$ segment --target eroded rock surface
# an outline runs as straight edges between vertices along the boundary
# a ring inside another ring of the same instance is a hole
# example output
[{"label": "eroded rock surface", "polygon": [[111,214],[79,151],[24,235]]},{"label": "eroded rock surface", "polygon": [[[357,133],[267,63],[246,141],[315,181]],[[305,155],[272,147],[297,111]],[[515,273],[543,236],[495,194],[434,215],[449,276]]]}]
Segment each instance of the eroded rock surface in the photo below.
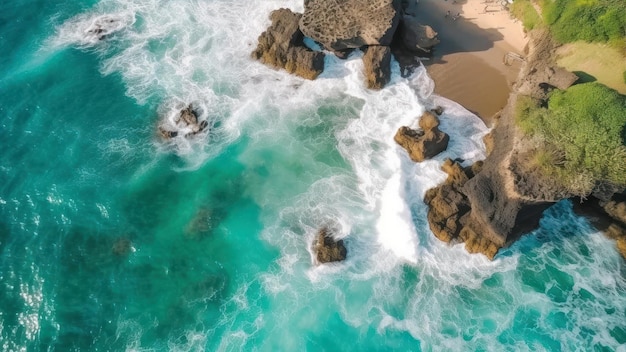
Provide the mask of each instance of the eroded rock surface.
[{"label": "eroded rock surface", "polygon": [[325,263],[341,261],[345,260],[347,255],[347,250],[342,240],[335,240],[332,235],[332,234],[328,228],[322,228],[318,233],[314,246],[314,250],[316,254],[316,258],[319,263]]},{"label": "eroded rock surface", "polygon": [[288,72],[307,79],[314,79],[322,73],[324,68],[324,53],[312,51],[303,44],[303,35],[298,26],[298,24],[302,15],[291,11],[292,10],[282,8],[274,11],[269,15],[272,23],[268,29],[259,36],[257,48],[252,52],[252,57],[271,67],[284,69]]},{"label": "eroded rock surface", "polygon": [[429,112],[425,112],[420,119],[419,124],[421,129],[415,130],[405,126],[400,127],[393,139],[408,152],[410,159],[416,162],[420,162],[435,156],[447,148],[449,140],[449,136],[438,129],[439,121],[435,115]]},{"label": "eroded rock surface", "polygon": [[391,70],[390,66],[391,62],[391,52],[388,46],[369,46],[365,51],[365,55],[363,56],[365,81],[367,87],[371,89],[381,89],[390,81]]},{"label": "eroded rock surface", "polygon": [[341,50],[360,47],[368,45],[378,45],[389,46],[400,19],[400,0],[308,0],[305,3],[305,10],[300,22],[300,28],[304,34],[319,43],[325,48],[331,50]]}]

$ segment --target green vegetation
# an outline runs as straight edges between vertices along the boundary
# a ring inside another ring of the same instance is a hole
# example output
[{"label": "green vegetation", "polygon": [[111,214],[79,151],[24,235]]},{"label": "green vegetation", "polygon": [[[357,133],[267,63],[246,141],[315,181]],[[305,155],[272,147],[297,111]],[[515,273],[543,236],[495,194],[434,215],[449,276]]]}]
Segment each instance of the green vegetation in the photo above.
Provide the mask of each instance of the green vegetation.
[{"label": "green vegetation", "polygon": [[576,194],[586,196],[597,182],[609,182],[626,187],[626,97],[607,87],[597,83],[587,83],[573,86],[566,91],[554,91],[547,102],[547,107],[540,106],[539,102],[527,97],[519,97],[516,107],[516,121],[521,130],[527,135],[537,137],[542,141],[542,147],[538,148],[531,163],[547,175],[553,177]]},{"label": "green vegetation", "polygon": [[516,0],[510,5],[510,10],[513,16],[521,20],[525,30],[531,30],[540,26],[544,24],[540,16],[535,9],[530,1],[531,0]]},{"label": "green vegetation", "polygon": [[543,18],[548,25],[555,39],[562,43],[573,42],[579,40],[590,42],[609,42],[616,43],[623,42],[626,31],[626,1],[622,0],[544,0],[542,4]]}]

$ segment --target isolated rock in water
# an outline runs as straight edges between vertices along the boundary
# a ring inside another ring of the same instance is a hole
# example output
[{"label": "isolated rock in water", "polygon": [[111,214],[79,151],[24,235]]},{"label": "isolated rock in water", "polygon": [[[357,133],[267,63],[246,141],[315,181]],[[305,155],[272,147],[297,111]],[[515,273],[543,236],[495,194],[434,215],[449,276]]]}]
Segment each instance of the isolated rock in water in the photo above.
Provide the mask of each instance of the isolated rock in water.
[{"label": "isolated rock in water", "polygon": [[419,123],[422,130],[414,130],[408,127],[402,125],[394,137],[395,141],[408,152],[410,158],[417,163],[433,157],[446,149],[449,141],[449,136],[438,129],[439,121],[437,117],[431,113],[425,112],[422,116]]},{"label": "isolated rock in water", "polygon": [[314,79],[324,70],[324,53],[312,51],[303,44],[303,35],[297,26],[302,15],[295,13],[288,9],[279,9],[272,12],[270,16],[272,23],[268,29],[259,36],[257,48],[252,53],[253,58],[260,61],[265,64],[275,68],[282,68],[291,73],[307,79]]},{"label": "isolated rock in water", "polygon": [[346,248],[343,243],[343,240],[339,240],[335,241],[332,236],[331,232],[326,228],[322,228],[318,233],[316,241],[314,245],[314,249],[316,253],[316,258],[319,263],[324,263],[340,261],[345,260],[347,253]]},{"label": "isolated rock in water", "polygon": [[185,124],[188,125],[197,125],[198,123],[197,116],[195,112],[194,112],[191,104],[186,108],[182,110],[181,111],[179,117],[176,122],[176,123],[180,123],[181,121]]},{"label": "isolated rock in water", "polygon": [[159,134],[162,138],[166,139],[170,139],[175,137],[179,134],[178,133],[177,131],[172,131],[168,130],[162,126],[159,126],[158,129]]},{"label": "isolated rock in water", "polygon": [[90,26],[86,29],[85,29],[83,41],[90,43],[96,43],[104,39],[109,35],[122,29],[135,20],[126,17],[128,16],[104,15],[94,19]]},{"label": "isolated rock in water", "polygon": [[400,19],[400,0],[308,0],[305,4],[305,10],[299,24],[301,30],[304,34],[319,43],[325,48],[331,50],[342,50],[352,48],[357,48],[367,45],[378,45],[389,46]]},{"label": "isolated rock in water", "polygon": [[389,82],[391,73],[390,65],[391,61],[391,52],[388,46],[369,46],[365,51],[365,55],[363,56],[364,68],[364,73],[367,87],[371,89],[381,89]]},{"label": "isolated rock in water", "polygon": [[436,45],[440,42],[435,31],[429,26],[420,24],[413,16],[403,15],[397,33],[406,49],[418,54],[427,53]]}]

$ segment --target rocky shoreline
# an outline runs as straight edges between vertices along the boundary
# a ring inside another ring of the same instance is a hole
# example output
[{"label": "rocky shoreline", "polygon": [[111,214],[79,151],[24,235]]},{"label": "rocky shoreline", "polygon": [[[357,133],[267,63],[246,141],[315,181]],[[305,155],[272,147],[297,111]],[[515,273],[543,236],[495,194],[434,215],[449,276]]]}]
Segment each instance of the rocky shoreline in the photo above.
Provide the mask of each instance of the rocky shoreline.
[{"label": "rocky shoreline", "polygon": [[[501,248],[509,246],[523,235],[537,228],[543,212],[558,201],[577,196],[524,162],[525,154],[541,147],[522,133],[515,123],[515,107],[519,96],[529,96],[545,103],[552,89],[566,89],[576,82],[577,76],[555,65],[554,58],[555,47],[548,32],[531,32],[524,62],[504,108],[497,117],[494,129],[485,139],[488,155],[485,161],[464,168],[457,161],[446,160],[441,168],[449,175],[443,184],[426,192],[424,201],[429,207],[427,218],[431,229],[438,239],[452,243],[464,242],[469,253],[482,253],[492,260]],[[380,0],[373,2],[350,0],[342,4],[325,0],[307,0],[303,15],[287,9],[274,10],[270,15],[271,25],[260,35],[258,46],[252,53],[252,57],[271,67],[282,69],[307,79],[314,79],[323,72],[325,55],[335,55],[344,59],[354,50],[363,50],[365,85],[371,89],[381,89],[389,81],[392,52],[400,64],[403,74],[408,74],[414,66],[419,64],[418,56],[428,54],[438,42],[437,33],[428,26],[418,23],[416,18],[407,11],[408,5],[397,0]],[[406,150],[413,161],[420,162],[445,150],[449,139],[448,135],[438,129],[439,120],[432,112],[426,112],[419,120],[419,131],[402,126],[393,139]],[[594,210],[594,214],[613,220],[609,226],[612,237],[617,239],[620,251],[626,258],[626,204],[623,190],[598,184],[592,193],[583,196]],[[321,229],[314,247],[318,263],[343,260],[347,254],[342,241],[335,242],[329,230]],[[304,44],[305,35],[319,44],[323,51],[315,51]]]},{"label": "rocky shoreline", "polygon": [[575,199],[581,209],[592,208],[595,215],[609,232],[610,237],[616,239],[621,254],[626,258],[626,198],[623,190],[613,187],[596,186],[591,194],[587,194],[582,200],[549,178],[543,176],[536,170],[527,167],[521,159],[526,151],[536,148],[535,141],[526,138],[515,124],[515,106],[519,96],[525,95],[545,101],[551,89],[566,89],[577,81],[575,75],[555,65],[553,60],[555,48],[547,32],[532,32],[527,51],[526,60],[513,87],[507,104],[501,113],[492,132],[488,136],[488,157],[479,166],[464,170],[452,161],[447,161],[442,168],[449,176],[445,183],[427,192],[424,201],[429,207],[428,218],[431,229],[437,238],[445,242],[465,242],[466,249],[472,253],[482,253],[492,260],[500,248],[509,246],[523,235],[537,228],[543,212],[558,201],[565,199]]}]

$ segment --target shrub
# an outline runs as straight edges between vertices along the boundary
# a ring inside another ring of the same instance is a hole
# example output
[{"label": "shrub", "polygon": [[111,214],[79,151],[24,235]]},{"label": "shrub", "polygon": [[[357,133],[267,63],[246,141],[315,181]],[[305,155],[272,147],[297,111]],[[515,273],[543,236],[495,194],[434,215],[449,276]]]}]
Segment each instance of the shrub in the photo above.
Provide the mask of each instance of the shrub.
[{"label": "shrub", "polygon": [[612,42],[618,39],[623,38],[626,34],[626,3],[622,0],[584,0],[580,1],[562,0],[545,0],[543,3],[543,17],[545,21],[550,27],[552,33],[557,40],[564,43],[580,40],[591,42]]},{"label": "shrub", "polygon": [[[537,102],[527,97],[521,97],[516,104],[516,121],[522,131],[526,134],[539,137],[543,139],[549,152],[537,154],[537,163],[547,175],[555,177],[571,190],[582,195],[589,192],[596,182],[609,182],[626,187],[626,115],[626,97],[607,87],[594,82],[576,85],[564,91],[555,91],[549,99],[547,108],[540,107]],[[559,163],[553,163],[554,155],[559,155]]]},{"label": "shrub", "polygon": [[515,0],[512,5],[511,3],[510,10],[513,16],[521,20],[523,25],[526,30],[531,30],[540,26],[544,23],[541,18],[532,5],[529,0]]}]

